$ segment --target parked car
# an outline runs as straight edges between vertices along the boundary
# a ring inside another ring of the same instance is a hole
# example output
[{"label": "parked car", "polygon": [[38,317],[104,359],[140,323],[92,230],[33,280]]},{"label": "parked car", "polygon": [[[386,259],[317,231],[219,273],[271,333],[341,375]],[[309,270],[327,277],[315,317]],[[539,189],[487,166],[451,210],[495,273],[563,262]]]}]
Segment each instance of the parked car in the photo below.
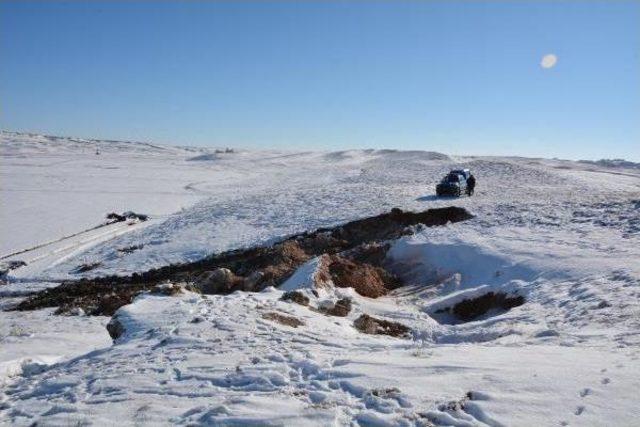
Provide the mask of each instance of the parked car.
[{"label": "parked car", "polygon": [[467,186],[467,179],[471,174],[469,169],[455,169],[457,170],[452,170],[436,185],[436,192],[437,196],[454,196],[458,197],[468,193]]},{"label": "parked car", "polygon": [[470,179],[469,178],[471,175],[470,169],[466,168],[462,169],[455,169],[450,171],[450,173],[460,174],[464,176],[465,178],[466,179]]}]

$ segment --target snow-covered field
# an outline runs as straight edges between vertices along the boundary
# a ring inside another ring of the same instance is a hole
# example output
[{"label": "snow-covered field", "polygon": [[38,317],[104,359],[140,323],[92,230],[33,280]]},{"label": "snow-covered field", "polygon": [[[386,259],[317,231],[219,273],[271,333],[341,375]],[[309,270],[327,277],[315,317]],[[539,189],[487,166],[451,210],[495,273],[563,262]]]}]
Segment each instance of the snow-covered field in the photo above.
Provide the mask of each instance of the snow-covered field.
[{"label": "snow-covered field", "polygon": [[[453,205],[469,208],[475,219],[442,227],[416,229],[415,233],[393,242],[388,255],[412,285],[375,300],[360,296],[350,289],[328,288],[314,296],[311,291],[318,260],[306,264],[281,288],[301,290],[310,296],[313,306],[345,296],[352,297],[354,309],[347,317],[329,317],[303,306],[281,301],[282,289],[208,297],[188,292],[172,297],[145,294],[116,314],[127,330],[113,345],[105,327],[108,317],[54,316],[51,309],[28,312],[0,311],[0,423],[24,425],[136,424],[287,425],[436,425],[472,426],[637,425],[640,414],[640,213],[640,169],[625,164],[500,157],[450,157],[439,153],[374,150],[335,152],[242,151],[218,154],[212,149],[166,147],[140,143],[80,140],[3,132],[0,136],[0,261],[21,260],[28,264],[9,272],[7,284],[0,285],[0,308],[10,307],[30,291],[56,285],[63,279],[138,272],[170,263],[195,260],[220,251],[272,242],[291,234],[381,213],[395,206],[411,211]],[[437,313],[439,309],[491,291],[517,292],[527,302],[506,312],[493,312],[468,323],[455,322]],[[479,180],[474,197],[436,199],[434,183],[453,166],[470,167]],[[404,323],[412,329],[410,339],[361,334],[352,325],[361,313]],[[101,226],[107,213],[129,211],[150,215],[150,221]],[[263,318],[266,312],[282,312],[305,322],[295,329]],[[101,263],[86,273],[73,273],[80,264]],[[129,247],[141,247],[129,253],[118,250]]]}]

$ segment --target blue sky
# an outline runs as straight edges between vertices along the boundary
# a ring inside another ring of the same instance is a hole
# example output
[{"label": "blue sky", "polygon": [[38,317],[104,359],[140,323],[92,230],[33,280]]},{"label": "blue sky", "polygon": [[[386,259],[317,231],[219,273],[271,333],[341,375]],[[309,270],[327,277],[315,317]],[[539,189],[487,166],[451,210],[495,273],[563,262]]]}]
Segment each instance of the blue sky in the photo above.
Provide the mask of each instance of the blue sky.
[{"label": "blue sky", "polygon": [[[0,127],[4,129],[100,138],[144,140],[176,144],[305,149],[387,148],[435,150],[455,154],[494,154],[573,158],[622,157],[640,162],[640,1],[545,1],[363,2],[112,2],[20,2],[0,1]],[[543,55],[552,53],[559,59],[552,69],[539,66]]]}]

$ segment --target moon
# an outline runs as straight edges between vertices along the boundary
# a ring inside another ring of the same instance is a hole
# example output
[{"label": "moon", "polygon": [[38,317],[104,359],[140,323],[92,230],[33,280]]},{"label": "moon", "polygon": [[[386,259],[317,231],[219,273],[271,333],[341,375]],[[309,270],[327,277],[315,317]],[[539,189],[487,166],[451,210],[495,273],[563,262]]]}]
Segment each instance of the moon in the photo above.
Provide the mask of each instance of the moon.
[{"label": "moon", "polygon": [[554,54],[547,54],[542,57],[540,64],[542,68],[547,69],[553,68],[556,64],[558,60],[557,56]]}]

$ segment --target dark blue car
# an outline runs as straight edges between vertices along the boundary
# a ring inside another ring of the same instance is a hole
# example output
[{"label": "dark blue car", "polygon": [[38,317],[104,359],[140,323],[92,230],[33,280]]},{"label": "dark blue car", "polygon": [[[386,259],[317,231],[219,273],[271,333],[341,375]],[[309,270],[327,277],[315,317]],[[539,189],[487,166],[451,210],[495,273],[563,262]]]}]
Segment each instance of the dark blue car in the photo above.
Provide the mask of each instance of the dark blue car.
[{"label": "dark blue car", "polygon": [[457,170],[452,170],[436,185],[436,192],[437,196],[454,196],[458,197],[469,192],[468,191],[467,180],[471,174],[469,169],[455,169]]}]

